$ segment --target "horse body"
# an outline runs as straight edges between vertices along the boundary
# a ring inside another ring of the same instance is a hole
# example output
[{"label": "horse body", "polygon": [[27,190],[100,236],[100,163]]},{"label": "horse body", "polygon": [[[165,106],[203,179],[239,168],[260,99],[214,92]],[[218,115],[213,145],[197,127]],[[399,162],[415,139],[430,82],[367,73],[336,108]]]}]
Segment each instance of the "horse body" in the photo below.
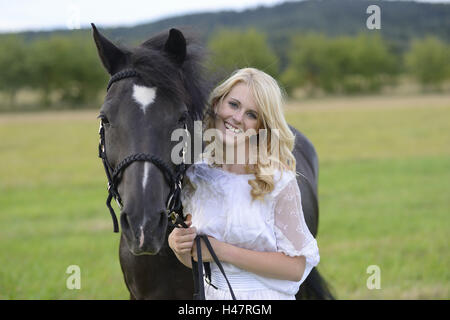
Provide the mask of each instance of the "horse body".
[{"label": "horse body", "polygon": [[[113,168],[128,155],[140,152],[158,156],[161,162],[169,163],[172,149],[171,132],[179,126],[183,114],[188,114],[187,129],[194,137],[193,121],[201,119],[206,101],[206,95],[209,89],[201,77],[201,52],[194,42],[186,40],[183,34],[175,29],[171,29],[169,35],[162,33],[148,40],[132,51],[115,46],[92,25],[94,33],[94,39],[103,65],[112,76],[129,67],[136,71],[140,77],[118,81],[110,86],[99,116],[105,129],[106,154]],[[193,294],[192,272],[178,261],[168,244],[168,234],[173,230],[168,224],[165,208],[170,189],[160,169],[153,163],[142,161],[132,163],[122,172],[117,190],[123,202],[120,215],[121,234],[119,253],[121,267],[131,299],[191,299]],[[302,174],[298,179],[306,222],[312,234],[316,237],[318,226],[318,210],[317,191],[318,169],[317,155],[312,144],[302,133],[291,127],[296,137],[294,155],[297,161],[297,171]],[[296,298],[332,298],[325,283],[315,268],[302,285]],[[194,148],[191,148],[191,159],[195,159]],[[162,145],[161,141],[170,141]]]}]

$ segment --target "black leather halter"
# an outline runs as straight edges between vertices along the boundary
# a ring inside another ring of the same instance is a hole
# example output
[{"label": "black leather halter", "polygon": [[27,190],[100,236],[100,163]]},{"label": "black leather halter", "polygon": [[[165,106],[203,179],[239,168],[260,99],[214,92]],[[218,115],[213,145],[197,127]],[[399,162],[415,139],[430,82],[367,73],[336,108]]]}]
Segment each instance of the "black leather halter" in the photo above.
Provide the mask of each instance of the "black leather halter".
[{"label": "black leather halter", "polygon": [[[110,164],[107,158],[105,140],[105,128],[101,119],[99,131],[100,138],[99,145],[99,156],[102,160],[105,171],[108,181],[108,197],[106,203],[111,215],[113,222],[114,232],[119,232],[119,227],[116,215],[111,205],[112,198],[115,199],[120,209],[124,206],[118,191],[118,187],[120,183],[120,174],[131,164],[136,161],[140,161],[149,162],[155,165],[162,173],[170,189],[166,204],[166,213],[172,226],[179,224],[187,228],[183,220],[181,199],[180,198],[183,178],[186,170],[185,159],[186,146],[182,149],[183,155],[183,160],[181,164],[177,165],[173,174],[169,165],[156,156],[143,153],[139,153],[128,156],[124,159],[114,168]],[[132,69],[126,69],[113,75],[109,81],[107,88],[107,92],[114,82],[119,81],[126,78],[139,77],[138,73]],[[187,133],[186,114],[179,120],[183,123],[183,128]]]}]

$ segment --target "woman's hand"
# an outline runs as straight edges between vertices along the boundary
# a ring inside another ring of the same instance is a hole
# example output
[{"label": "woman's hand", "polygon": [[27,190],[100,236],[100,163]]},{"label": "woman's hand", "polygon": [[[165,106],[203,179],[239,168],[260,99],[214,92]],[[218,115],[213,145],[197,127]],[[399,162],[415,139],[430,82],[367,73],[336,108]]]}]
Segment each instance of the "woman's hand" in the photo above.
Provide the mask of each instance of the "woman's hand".
[{"label": "woman's hand", "polygon": [[175,228],[170,234],[168,238],[168,242],[170,247],[176,255],[183,256],[190,253],[193,246],[197,231],[195,227],[190,227],[192,223],[191,219],[192,217],[189,213],[185,222],[189,228]]}]

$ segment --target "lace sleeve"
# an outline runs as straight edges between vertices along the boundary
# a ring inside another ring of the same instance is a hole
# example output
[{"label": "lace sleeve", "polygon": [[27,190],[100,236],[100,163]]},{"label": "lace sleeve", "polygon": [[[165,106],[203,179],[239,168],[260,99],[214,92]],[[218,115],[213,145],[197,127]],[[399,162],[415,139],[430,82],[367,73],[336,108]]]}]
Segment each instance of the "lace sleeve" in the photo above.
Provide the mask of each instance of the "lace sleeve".
[{"label": "lace sleeve", "polygon": [[278,251],[286,254],[290,256],[305,256],[306,260],[305,270],[300,283],[304,281],[314,267],[319,263],[320,259],[317,243],[307,227],[304,216],[301,203],[301,194],[296,179],[292,179],[281,191],[275,198],[274,219],[275,232]]}]

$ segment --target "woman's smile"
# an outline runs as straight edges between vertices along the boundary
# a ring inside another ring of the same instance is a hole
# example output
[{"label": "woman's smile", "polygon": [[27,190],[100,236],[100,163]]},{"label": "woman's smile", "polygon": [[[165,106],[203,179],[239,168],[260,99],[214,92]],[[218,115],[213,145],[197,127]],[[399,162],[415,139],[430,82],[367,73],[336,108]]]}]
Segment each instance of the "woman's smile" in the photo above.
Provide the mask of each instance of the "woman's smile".
[{"label": "woman's smile", "polygon": [[237,127],[232,125],[231,123],[224,121],[224,125],[227,130],[225,131],[229,131],[235,134],[239,134],[243,132],[240,128]]}]

